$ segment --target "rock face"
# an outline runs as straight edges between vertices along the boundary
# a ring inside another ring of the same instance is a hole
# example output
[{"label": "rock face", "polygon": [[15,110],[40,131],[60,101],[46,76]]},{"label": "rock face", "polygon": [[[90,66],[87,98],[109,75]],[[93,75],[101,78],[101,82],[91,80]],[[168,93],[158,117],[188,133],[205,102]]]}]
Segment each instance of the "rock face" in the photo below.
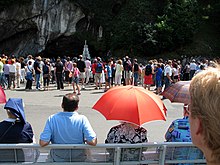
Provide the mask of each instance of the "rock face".
[{"label": "rock face", "polygon": [[8,9],[0,12],[0,53],[4,53],[9,55],[14,54],[17,56],[24,56],[28,54],[32,54],[34,55],[40,53],[45,50],[45,49],[48,44],[61,37],[62,38],[68,37],[72,35],[76,32],[76,24],[81,20],[85,19],[85,15],[82,11],[79,5],[71,3],[67,0],[32,0],[30,3],[24,6],[18,5],[13,5]]}]

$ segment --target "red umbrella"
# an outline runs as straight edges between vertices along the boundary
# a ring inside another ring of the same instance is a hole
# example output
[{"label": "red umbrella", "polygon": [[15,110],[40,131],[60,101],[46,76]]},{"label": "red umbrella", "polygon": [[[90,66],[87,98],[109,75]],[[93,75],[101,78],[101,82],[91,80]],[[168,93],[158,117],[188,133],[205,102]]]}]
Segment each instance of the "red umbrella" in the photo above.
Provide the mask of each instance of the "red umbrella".
[{"label": "red umbrella", "polygon": [[190,103],[190,96],[189,91],[190,81],[180,81],[173,84],[163,91],[162,94],[164,97],[168,99],[172,102],[176,102],[188,104]]},{"label": "red umbrella", "polygon": [[92,108],[98,111],[108,120],[117,120],[124,121],[140,125],[149,121],[158,120],[166,120],[166,108],[160,98],[152,92],[144,89],[145,88],[133,86],[119,86],[121,87],[116,87],[112,88],[105,93],[96,103]]},{"label": "red umbrella", "polygon": [[0,85],[0,103],[6,103],[6,96],[4,91]]}]

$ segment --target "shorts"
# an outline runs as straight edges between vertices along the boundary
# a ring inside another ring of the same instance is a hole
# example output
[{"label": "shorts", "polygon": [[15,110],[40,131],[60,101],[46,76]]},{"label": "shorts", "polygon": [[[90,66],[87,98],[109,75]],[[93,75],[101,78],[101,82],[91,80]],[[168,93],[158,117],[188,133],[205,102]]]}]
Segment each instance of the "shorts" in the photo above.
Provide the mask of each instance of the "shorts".
[{"label": "shorts", "polygon": [[85,77],[85,72],[81,72],[80,71],[79,76],[80,79],[84,79]]},{"label": "shorts", "polygon": [[162,87],[162,81],[160,80],[156,80],[156,87]]},{"label": "shorts", "polygon": [[95,73],[95,76],[94,77],[96,82],[99,81],[101,81],[102,77],[102,73]]},{"label": "shorts", "polygon": [[109,83],[111,83],[111,77],[107,77],[109,78],[106,78],[106,82]]},{"label": "shorts", "polygon": [[131,79],[132,73],[131,71],[125,71],[125,79]]},{"label": "shorts", "polygon": [[79,77],[72,77],[72,83],[80,84],[79,83]]},{"label": "shorts", "polygon": [[173,77],[175,78],[174,79],[178,80],[178,75],[177,75]]}]

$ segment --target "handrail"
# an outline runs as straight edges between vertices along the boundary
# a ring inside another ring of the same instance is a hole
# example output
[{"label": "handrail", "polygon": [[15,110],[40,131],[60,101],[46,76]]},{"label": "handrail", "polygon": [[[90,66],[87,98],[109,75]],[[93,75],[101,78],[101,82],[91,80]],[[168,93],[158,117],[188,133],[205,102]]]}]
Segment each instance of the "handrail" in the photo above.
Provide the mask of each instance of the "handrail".
[{"label": "handrail", "polygon": [[171,147],[190,147],[190,146],[194,147],[195,145],[190,142],[147,142],[147,143],[129,144],[122,143],[118,143],[110,144],[111,143],[105,144],[98,144],[95,146],[93,146],[85,144],[50,144],[44,147],[42,147],[38,144],[28,143],[8,144],[0,144],[0,149],[12,149],[17,148],[15,149],[28,148],[54,148],[59,149],[63,148],[67,149],[80,148],[116,148],[114,147],[127,148],[128,146],[132,146],[132,148],[149,147],[155,147],[166,146],[164,145]]},{"label": "handrail", "polygon": [[[194,160],[188,160],[168,159],[166,154],[169,148],[173,148],[178,147],[185,148],[196,147],[190,142],[158,142],[160,143],[154,142],[147,142],[149,143],[129,144],[97,144],[96,146],[92,146],[85,144],[49,144],[48,146],[42,147],[38,144],[29,144],[25,143],[13,144],[0,144],[0,150],[13,149],[14,151],[17,149],[34,149],[39,150],[41,151],[41,155],[46,153],[48,156],[48,150],[55,149],[72,149],[70,150],[79,149],[89,149],[91,150],[94,157],[94,154],[98,154],[106,157],[109,153],[105,150],[108,149],[114,149],[115,154],[114,159],[112,162],[98,162],[95,164],[114,164],[118,165],[123,164],[141,164],[139,163],[146,164],[158,164],[163,165],[167,163],[173,164],[176,163],[205,163],[205,158],[198,159]],[[123,149],[132,149],[136,148],[139,149],[140,153],[144,152],[144,156],[154,156],[154,158],[148,158],[141,160],[141,154],[139,160],[132,161],[126,160],[127,161],[121,160],[121,154],[123,153]],[[81,164],[89,164],[88,162],[84,163]],[[143,149],[147,149],[147,150],[143,152]],[[102,152],[98,151],[102,149]],[[15,151],[15,157],[17,156]],[[34,162],[32,163],[38,163],[36,162],[38,161]]]}]

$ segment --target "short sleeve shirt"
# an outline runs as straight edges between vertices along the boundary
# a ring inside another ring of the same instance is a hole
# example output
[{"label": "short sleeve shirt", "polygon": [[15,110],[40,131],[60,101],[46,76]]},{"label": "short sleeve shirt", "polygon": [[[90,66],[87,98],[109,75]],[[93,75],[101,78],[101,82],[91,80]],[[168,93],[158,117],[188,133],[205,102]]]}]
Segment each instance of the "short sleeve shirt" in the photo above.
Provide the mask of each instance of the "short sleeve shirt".
[{"label": "short sleeve shirt", "polygon": [[172,76],[172,68],[168,65],[165,67],[164,76],[168,75],[167,74],[168,72],[169,76]]},{"label": "short sleeve shirt", "polygon": [[88,141],[92,141],[92,140],[97,137],[91,126],[88,120],[84,115],[80,115],[76,112],[60,112],[58,113],[50,116],[47,121],[44,130],[40,135],[40,139],[47,142],[51,141],[52,144],[83,144],[85,139]]}]

